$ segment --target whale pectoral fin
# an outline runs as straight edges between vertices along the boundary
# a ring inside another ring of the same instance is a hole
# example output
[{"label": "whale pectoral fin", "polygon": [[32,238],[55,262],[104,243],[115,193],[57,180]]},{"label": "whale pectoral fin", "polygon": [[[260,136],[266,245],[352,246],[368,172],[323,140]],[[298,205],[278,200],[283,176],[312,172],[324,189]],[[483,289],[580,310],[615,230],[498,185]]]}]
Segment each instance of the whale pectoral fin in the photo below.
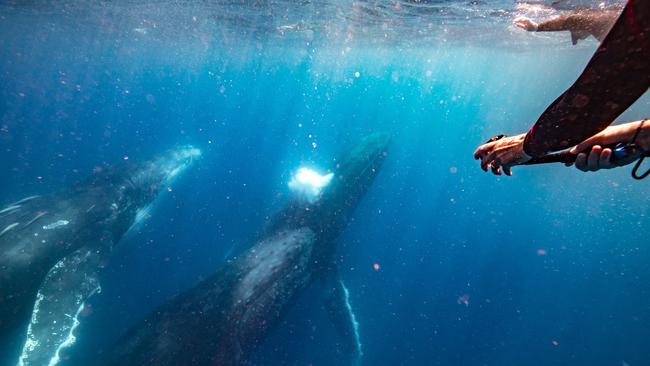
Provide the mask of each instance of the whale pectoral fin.
[{"label": "whale pectoral fin", "polygon": [[109,254],[108,249],[85,246],[67,256],[56,264],[48,273],[39,289],[28,329],[27,339],[20,357],[20,364],[25,366],[34,365],[52,365],[58,363],[59,350],[74,343],[75,339],[73,333],[74,329],[79,323],[78,316],[83,309],[85,300],[100,290],[98,277],[99,271]]},{"label": "whale pectoral fin", "polygon": [[349,300],[349,293],[344,284],[338,276],[334,275],[328,277],[324,284],[324,303],[329,317],[335,327],[340,338],[343,351],[350,357],[353,365],[358,364],[362,355],[360,339],[358,329],[358,325]]}]

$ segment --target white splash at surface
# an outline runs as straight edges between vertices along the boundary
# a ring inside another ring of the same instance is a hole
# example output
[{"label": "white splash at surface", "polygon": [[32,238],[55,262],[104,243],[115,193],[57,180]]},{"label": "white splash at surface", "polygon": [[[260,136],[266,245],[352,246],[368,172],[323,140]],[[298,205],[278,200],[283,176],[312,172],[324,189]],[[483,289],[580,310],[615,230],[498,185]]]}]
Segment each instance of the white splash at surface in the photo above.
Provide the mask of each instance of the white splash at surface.
[{"label": "white splash at surface", "polygon": [[334,175],[333,173],[322,175],[311,169],[304,167],[300,167],[292,177],[288,184],[289,187],[294,194],[298,195],[299,198],[304,199],[311,203],[316,202],[319,198],[322,191],[331,181]]}]

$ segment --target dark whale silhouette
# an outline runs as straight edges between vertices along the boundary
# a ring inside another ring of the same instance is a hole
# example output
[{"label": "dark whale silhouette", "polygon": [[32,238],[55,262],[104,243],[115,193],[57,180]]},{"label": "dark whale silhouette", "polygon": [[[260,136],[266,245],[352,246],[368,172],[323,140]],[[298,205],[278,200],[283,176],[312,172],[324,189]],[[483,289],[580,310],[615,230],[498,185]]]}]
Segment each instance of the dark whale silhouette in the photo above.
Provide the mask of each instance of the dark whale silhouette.
[{"label": "dark whale silhouette", "polygon": [[0,365],[47,365],[57,354],[59,347],[75,338],[69,338],[78,312],[87,298],[99,289],[98,272],[110,255],[111,250],[135,221],[139,211],[148,206],[166,184],[201,154],[197,148],[183,147],[171,151],[150,161],[139,164],[126,163],[103,169],[70,189],[54,195],[28,197],[11,204],[0,211]]},{"label": "dark whale silhouette", "polygon": [[348,223],[355,208],[375,179],[384,160],[389,142],[388,136],[376,134],[369,137],[345,156],[335,160],[332,169],[333,179],[323,190],[317,200],[295,200],[272,219],[263,237],[241,255],[231,260],[212,276],[163,305],[131,329],[107,354],[106,365],[237,365],[243,363],[251,350],[262,341],[270,328],[274,326],[293,303],[299,293],[312,283],[320,284],[325,294],[325,307],[342,340],[344,350],[354,362],[358,361],[361,351],[356,324],[348,299],[347,291],[337,274],[334,261],[337,237]]}]

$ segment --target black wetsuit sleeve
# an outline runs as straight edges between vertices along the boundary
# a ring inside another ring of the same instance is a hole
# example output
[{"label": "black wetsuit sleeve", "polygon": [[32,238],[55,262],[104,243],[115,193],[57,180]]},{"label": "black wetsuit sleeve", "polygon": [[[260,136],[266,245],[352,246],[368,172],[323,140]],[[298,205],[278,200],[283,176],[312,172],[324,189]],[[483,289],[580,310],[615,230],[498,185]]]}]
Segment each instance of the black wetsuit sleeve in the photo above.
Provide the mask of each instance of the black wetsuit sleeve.
[{"label": "black wetsuit sleeve", "polygon": [[552,151],[560,150],[577,144],[602,130],[646,92],[650,86],[650,0],[629,0],[616,22],[597,50],[576,82],[548,107],[525,136],[524,151],[532,157],[538,157]]}]

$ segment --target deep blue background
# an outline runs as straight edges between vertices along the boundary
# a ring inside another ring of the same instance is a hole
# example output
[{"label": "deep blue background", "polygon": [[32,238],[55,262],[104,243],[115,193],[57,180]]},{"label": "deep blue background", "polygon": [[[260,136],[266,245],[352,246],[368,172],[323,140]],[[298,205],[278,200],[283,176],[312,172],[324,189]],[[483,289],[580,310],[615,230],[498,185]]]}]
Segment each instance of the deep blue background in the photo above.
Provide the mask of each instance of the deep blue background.
[{"label": "deep blue background", "polygon": [[[476,145],[497,133],[523,133],[551,101],[575,79],[597,45],[593,40],[572,48],[567,35],[537,36],[514,31],[505,24],[494,25],[494,37],[433,43],[375,43],[381,32],[363,37],[317,29],[294,35],[275,35],[249,28],[220,27],[203,9],[159,10],[174,4],[119,6],[106,4],[81,10],[70,2],[66,7],[0,6],[0,201],[8,202],[26,195],[59,190],[90,174],[94,166],[124,158],[143,159],[179,144],[192,144],[202,149],[203,159],[158,200],[150,218],[128,233],[103,276],[103,292],[91,300],[92,311],[83,321],[77,346],[69,354],[68,364],[91,364],[116,337],[158,304],[218,269],[227,256],[244,248],[290,196],[286,184],[292,171],[303,163],[326,171],[334,156],[372,131],[389,131],[394,137],[387,163],[339,241],[338,264],[358,319],[366,365],[646,365],[650,363],[650,261],[647,186],[629,178],[629,168],[589,174],[560,166],[517,168],[513,178],[497,178],[483,173],[471,156]],[[297,364],[329,365],[342,359],[336,352],[336,337],[319,302],[317,289],[309,289],[251,360],[260,365]],[[621,118],[621,122],[648,116],[650,102],[646,96]],[[457,300],[466,294],[468,305]]]}]

